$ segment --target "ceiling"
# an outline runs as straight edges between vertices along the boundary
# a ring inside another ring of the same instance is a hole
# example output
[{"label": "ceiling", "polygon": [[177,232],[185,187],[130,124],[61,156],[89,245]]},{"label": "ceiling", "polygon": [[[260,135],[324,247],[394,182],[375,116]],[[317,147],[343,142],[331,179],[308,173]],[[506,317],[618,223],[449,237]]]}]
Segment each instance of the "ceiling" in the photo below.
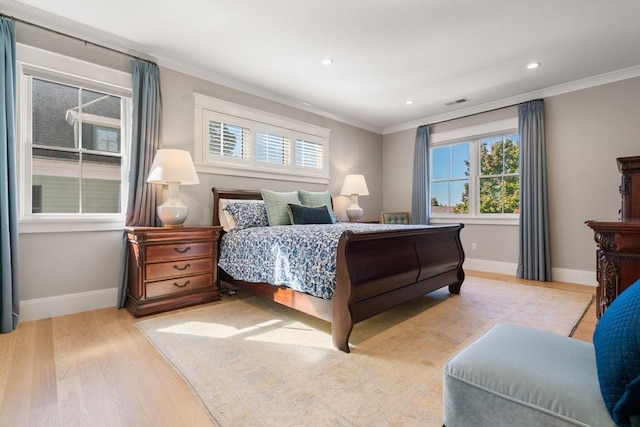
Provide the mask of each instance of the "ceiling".
[{"label": "ceiling", "polygon": [[[238,1],[174,0],[4,0],[0,11],[17,17],[30,16],[51,28],[65,29],[67,33],[128,52],[136,52],[155,60],[161,65],[206,75],[210,80],[380,132],[417,120],[450,115],[460,110],[478,109],[544,89],[620,70],[640,76],[640,0],[446,0],[314,1],[242,0]],[[530,70],[525,67],[533,61],[542,63],[538,69]],[[469,101],[451,106],[445,104],[465,97]],[[319,62],[329,57],[335,62],[328,66]]]}]

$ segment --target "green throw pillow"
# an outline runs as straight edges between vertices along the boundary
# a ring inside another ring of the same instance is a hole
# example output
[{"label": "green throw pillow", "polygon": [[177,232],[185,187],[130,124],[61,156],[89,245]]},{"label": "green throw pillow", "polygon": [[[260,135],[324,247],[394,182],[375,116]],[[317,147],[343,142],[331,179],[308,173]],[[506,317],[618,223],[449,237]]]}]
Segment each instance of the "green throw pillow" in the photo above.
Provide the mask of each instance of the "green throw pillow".
[{"label": "green throw pillow", "polygon": [[291,224],[287,207],[287,203],[300,204],[297,191],[289,192],[277,192],[263,189],[261,192],[263,200],[264,200],[268,218],[269,226],[285,225],[289,225]]}]

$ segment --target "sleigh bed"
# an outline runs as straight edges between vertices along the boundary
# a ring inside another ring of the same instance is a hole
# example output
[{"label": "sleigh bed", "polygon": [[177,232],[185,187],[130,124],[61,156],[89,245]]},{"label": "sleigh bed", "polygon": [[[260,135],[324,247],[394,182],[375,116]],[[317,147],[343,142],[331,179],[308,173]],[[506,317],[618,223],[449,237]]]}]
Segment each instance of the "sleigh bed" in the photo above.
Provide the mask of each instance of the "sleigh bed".
[{"label": "sleigh bed", "polygon": [[[332,290],[330,299],[286,287],[263,282],[239,280],[220,268],[219,277],[224,281],[254,294],[327,321],[331,323],[333,345],[341,351],[349,352],[349,337],[354,324],[387,310],[397,305],[446,286],[452,294],[458,294],[464,279],[463,263],[464,254],[460,240],[460,231],[464,225],[460,224],[429,226],[413,226],[353,225],[353,229],[343,229],[349,224],[334,224],[341,228],[338,237],[335,259],[335,286]],[[261,191],[229,190],[213,188],[213,225],[221,225],[220,200],[262,200]],[[314,227],[301,225],[291,227]],[[223,235],[221,245],[225,244]]]}]

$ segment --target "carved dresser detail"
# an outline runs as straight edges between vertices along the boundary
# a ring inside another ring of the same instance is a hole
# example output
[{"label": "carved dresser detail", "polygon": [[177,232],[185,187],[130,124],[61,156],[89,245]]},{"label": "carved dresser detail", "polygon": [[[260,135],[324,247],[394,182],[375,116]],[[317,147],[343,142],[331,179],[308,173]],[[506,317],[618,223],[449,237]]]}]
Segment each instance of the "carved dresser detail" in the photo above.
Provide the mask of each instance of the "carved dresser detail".
[{"label": "carved dresser detail", "polygon": [[597,305],[597,317],[599,318],[615,298],[630,285],[640,278],[640,219],[628,219],[630,220],[608,222],[600,221],[588,221],[586,224],[595,231],[594,237],[598,246],[597,253],[597,276],[598,286],[596,299]]},{"label": "carved dresser detail", "polygon": [[620,189],[622,204],[620,212],[622,220],[629,219],[640,219],[640,156],[617,158],[618,170],[622,173]]}]

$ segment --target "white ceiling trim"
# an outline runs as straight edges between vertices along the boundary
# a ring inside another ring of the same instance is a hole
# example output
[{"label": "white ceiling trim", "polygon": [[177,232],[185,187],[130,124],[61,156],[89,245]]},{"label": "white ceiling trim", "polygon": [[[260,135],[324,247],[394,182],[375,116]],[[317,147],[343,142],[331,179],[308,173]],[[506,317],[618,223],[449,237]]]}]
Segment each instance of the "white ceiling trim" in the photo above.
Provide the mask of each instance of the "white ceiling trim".
[{"label": "white ceiling trim", "polygon": [[308,112],[376,133],[382,134],[383,128],[353,119],[315,108],[291,97],[257,86],[230,77],[192,64],[185,63],[184,61],[164,56],[157,56],[157,64],[170,69],[217,84],[288,106],[300,110]]},{"label": "white ceiling trim", "polygon": [[154,61],[159,65],[201,79],[291,107],[379,134],[387,134],[418,127],[423,124],[453,119],[540,98],[547,97],[640,76],[640,65],[539,90],[454,111],[383,128],[348,117],[322,110],[285,95],[202,68],[171,57],[160,56],[148,52],[148,48],[136,44],[129,40],[43,11],[13,0],[3,0],[0,4],[0,12],[37,25],[121,52],[124,54]]},{"label": "white ceiling trim", "polygon": [[382,135],[383,128],[360,121],[315,108],[285,95],[235,79],[231,77],[170,57],[148,53],[144,47],[133,44],[130,40],[57,16],[12,0],[4,0],[0,7],[0,12],[5,14],[73,37],[91,42],[123,53],[130,56],[141,58],[156,62],[160,66],[252,95],[308,112]]},{"label": "white ceiling trim", "polygon": [[432,116],[417,120],[384,128],[383,133],[384,135],[410,129],[414,129],[422,125],[445,121],[485,112],[541,98],[549,97],[602,85],[631,78],[640,77],[640,65],[591,77],[527,93],[466,108],[449,113]]},{"label": "white ceiling trim", "polygon": [[13,17],[59,33],[100,45],[107,48],[115,50],[127,55],[154,61],[154,56],[137,46],[127,39],[113,35],[86,25],[66,19],[12,0],[4,0],[0,5],[0,12],[10,17]]}]

